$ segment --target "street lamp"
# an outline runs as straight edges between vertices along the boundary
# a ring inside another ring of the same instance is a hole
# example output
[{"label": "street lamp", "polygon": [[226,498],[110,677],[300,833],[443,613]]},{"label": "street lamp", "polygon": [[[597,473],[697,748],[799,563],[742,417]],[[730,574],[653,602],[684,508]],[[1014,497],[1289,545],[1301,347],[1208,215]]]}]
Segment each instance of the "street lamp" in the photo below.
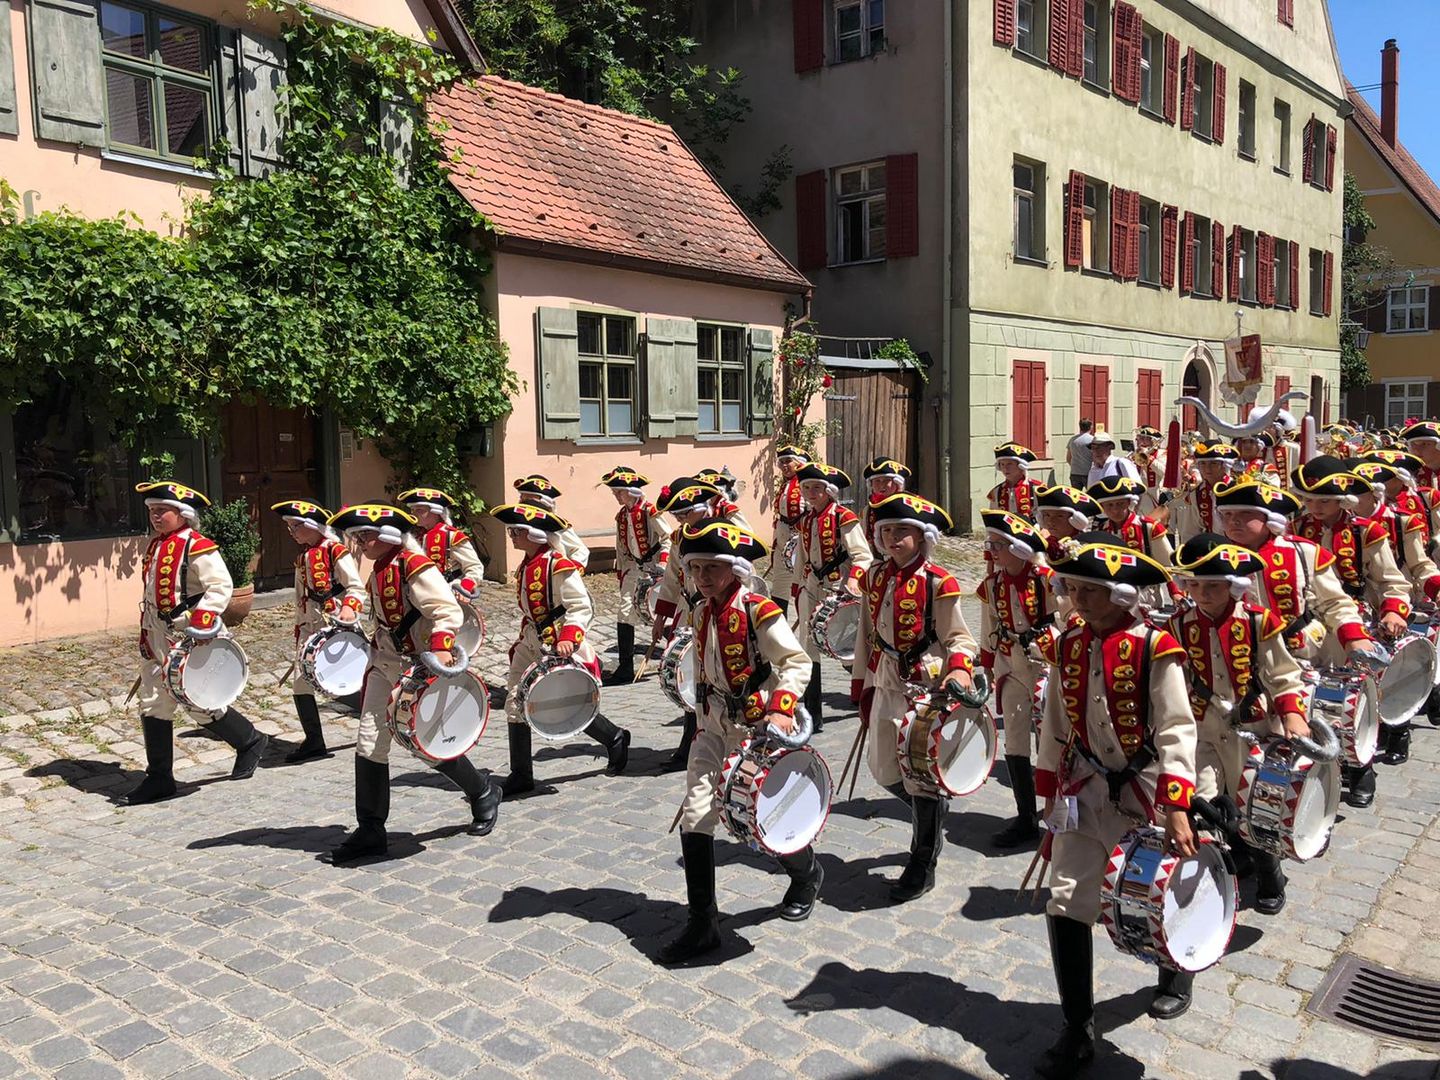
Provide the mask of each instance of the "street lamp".
[{"label": "street lamp", "polygon": [[1347,332],[1353,333],[1353,337],[1356,347],[1361,351],[1367,350],[1372,332],[1360,324],[1350,320],[1341,320],[1340,329],[1343,334]]}]

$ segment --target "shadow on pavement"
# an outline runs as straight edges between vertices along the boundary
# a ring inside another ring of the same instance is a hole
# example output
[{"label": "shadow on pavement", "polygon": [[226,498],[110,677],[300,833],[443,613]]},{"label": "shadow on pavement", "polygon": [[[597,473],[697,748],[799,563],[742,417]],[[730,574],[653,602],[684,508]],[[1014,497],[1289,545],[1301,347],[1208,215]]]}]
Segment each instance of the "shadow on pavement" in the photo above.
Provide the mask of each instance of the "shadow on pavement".
[{"label": "shadow on pavement", "polygon": [[[1440,1064],[1434,1056],[1385,1063],[1366,1073],[1359,1073],[1339,1066],[1310,1059],[1274,1059],[1270,1064],[1270,1068],[1277,1080],[1429,1080],[1440,1075]],[[1239,1080],[1268,1080],[1268,1074],[1255,1070],[1247,1070],[1240,1074]]]},{"label": "shadow on pavement", "polygon": [[[194,841],[187,845],[187,849],[198,850],[230,846],[249,847],[263,847],[310,852],[320,856],[327,856],[350,832],[349,825],[306,825],[252,828]],[[345,868],[361,867],[405,859],[424,851],[428,842],[466,834],[469,826],[468,822],[435,829],[419,834],[387,831],[388,848],[385,854],[357,860],[344,864]]]},{"label": "shadow on pavement", "polygon": [[980,1080],[980,1075],[938,1059],[909,1057],[893,1061],[879,1067],[860,1068],[853,1072],[828,1074],[835,1080],[913,1080],[922,1076],[926,1080]]},{"label": "shadow on pavement", "polygon": [[[951,1030],[984,1052],[987,1064],[1003,1077],[1031,1077],[1039,1056],[1059,1032],[1062,1021],[1058,1005],[1002,1000],[987,992],[970,989],[959,981],[940,975],[908,971],[890,972],[872,968],[858,969],[833,960],[822,965],[809,984],[785,1003],[802,1016],[830,1010],[891,1008],[926,1026]],[[1145,1013],[1154,991],[1148,988],[1097,1004],[1097,1028],[1106,1030],[1127,1024]],[[1145,1075],[1145,1067],[1107,1042],[1099,1030],[1096,1063],[1087,1074],[1107,1080],[1134,1080]],[[928,1070],[907,1075],[930,1075]]]},{"label": "shadow on pavement", "polygon": [[1033,885],[1021,892],[1018,888],[1019,882],[1017,878],[1016,887],[1000,887],[981,885],[971,886],[967,897],[961,909],[961,916],[970,921],[987,921],[1018,916],[1034,916],[1043,912],[1049,897],[1049,889],[1041,889],[1037,898],[1033,898]]},{"label": "shadow on pavement", "polygon": [[[124,795],[144,778],[144,771],[140,769],[128,769],[116,762],[87,759],[58,758],[47,763],[34,766],[26,770],[24,775],[37,778],[58,777],[77,791],[97,795],[117,806],[125,806]],[[177,793],[173,798],[183,798],[213,784],[229,782],[228,770],[198,781],[182,781],[177,783]]]}]

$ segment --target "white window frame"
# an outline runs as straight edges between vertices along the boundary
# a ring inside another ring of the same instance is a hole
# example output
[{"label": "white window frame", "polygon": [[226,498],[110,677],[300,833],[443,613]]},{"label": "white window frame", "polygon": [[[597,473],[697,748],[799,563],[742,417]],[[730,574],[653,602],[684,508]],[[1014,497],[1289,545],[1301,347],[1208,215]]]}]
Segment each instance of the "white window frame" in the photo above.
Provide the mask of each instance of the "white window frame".
[{"label": "white window frame", "polygon": [[1290,256],[1291,248],[1288,241],[1276,237],[1273,241],[1275,249],[1274,267],[1275,271],[1275,308],[1292,309],[1296,308],[1295,298],[1290,295]]},{"label": "white window frame", "polygon": [[1250,230],[1241,229],[1240,271],[1240,300],[1249,303],[1257,303],[1258,258],[1256,233]]},{"label": "white window frame", "polygon": [[[586,403],[595,403],[599,405],[600,431],[581,431],[581,439],[628,438],[638,436],[640,429],[640,367],[638,357],[638,321],[635,316],[611,311],[578,311],[577,320],[592,318],[599,319],[599,353],[579,352],[580,379],[576,386],[582,417]],[[630,397],[612,400],[630,402],[630,429],[611,431],[610,426],[610,372],[612,367],[629,369]],[[628,323],[629,354],[610,353],[608,326],[613,320]],[[600,370],[600,397],[586,396],[583,392],[583,373],[586,366],[598,366]]]},{"label": "white window frame", "polygon": [[[885,0],[834,0],[831,14],[833,30],[835,63],[845,63],[865,58],[885,51],[884,23],[885,15]],[[841,34],[841,14],[852,10],[856,11],[859,17],[858,29]],[[858,43],[859,51],[852,55],[846,55],[845,43],[852,40]]]},{"label": "white window frame", "polygon": [[1236,108],[1237,108],[1237,152],[1243,159],[1253,162],[1257,160],[1256,121],[1257,94],[1255,86],[1242,78],[1238,84]]},{"label": "white window frame", "polygon": [[[1045,203],[1045,165],[1016,156],[1012,163],[1013,203],[1012,255],[1017,261],[1046,262],[1044,217]],[[1030,211],[1030,227],[1027,239],[1030,251],[1021,252],[1021,202],[1028,202]],[[1023,188],[1015,175],[1022,168],[1030,171],[1030,188]]]},{"label": "white window frame", "polygon": [[1140,265],[1138,271],[1138,280],[1144,284],[1159,285],[1162,256],[1162,207],[1158,201],[1140,198]]},{"label": "white window frame", "polygon": [[1194,276],[1192,296],[1203,299],[1214,299],[1213,284],[1213,229],[1211,219],[1197,216],[1195,220],[1194,263]]},{"label": "white window frame", "polygon": [[1046,23],[1048,8],[1047,0],[1017,0],[1016,9],[1016,50],[1035,58],[1043,58],[1046,48]]},{"label": "white window frame", "polygon": [[[884,159],[836,168],[833,173],[834,209],[834,222],[836,265],[844,265],[885,260],[884,231],[887,210],[885,164]],[[847,257],[847,208],[854,204],[860,204],[862,243],[858,257]],[[857,192],[842,194],[843,178],[856,172],[861,175],[861,189]],[[884,181],[878,188],[870,187],[872,171],[878,168]],[[874,234],[878,228],[880,232],[879,251],[875,251]],[[875,225],[874,219],[877,207],[880,213],[880,225]]]},{"label": "white window frame", "polygon": [[1309,299],[1308,310],[1311,315],[1323,317],[1324,311],[1324,253],[1317,249],[1309,249],[1308,271],[1309,277]]},{"label": "white window frame", "polygon": [[[699,435],[729,435],[744,434],[746,430],[747,356],[748,352],[746,329],[743,325],[731,323],[701,322],[697,324],[697,429]],[[724,391],[724,376],[727,372],[740,377],[739,397],[726,399]],[[701,372],[715,371],[715,393],[711,396],[702,395],[700,384]],[[725,427],[724,407],[727,402],[737,407],[737,427]],[[736,351],[732,358],[726,360],[722,343],[728,332],[736,337]],[[702,409],[709,403],[715,410],[715,426],[708,428],[704,426]],[[713,335],[714,355],[707,357],[707,335]]]},{"label": "white window frame", "polygon": [[1208,140],[1214,140],[1214,60],[1196,52],[1195,56],[1196,69],[1192,76],[1195,85],[1194,102],[1194,116],[1192,127],[1194,133]]},{"label": "white window frame", "polygon": [[[1084,0],[1083,10],[1084,30],[1084,67],[1081,80],[1093,86],[1108,88],[1109,75],[1110,29],[1109,0]],[[1093,26],[1091,17],[1093,11]]]},{"label": "white window frame", "polygon": [[1275,171],[1287,176],[1291,175],[1291,130],[1292,112],[1290,104],[1277,98],[1274,103],[1274,116],[1277,127],[1276,136],[1277,141],[1276,152]]},{"label": "white window frame", "polygon": [[[1428,285],[1412,285],[1388,289],[1387,296],[1386,334],[1422,333],[1431,329],[1428,324],[1430,289]],[[1395,326],[1397,314],[1401,318],[1402,326]],[[1418,325],[1413,324],[1418,312]]]},{"label": "white window frame", "polygon": [[1141,61],[1141,94],[1139,105],[1141,110],[1156,116],[1163,116],[1164,66],[1164,32],[1145,23],[1142,30]]},{"label": "white window frame", "polygon": [[1108,273],[1111,261],[1109,207],[1110,191],[1107,183],[1086,176],[1084,194],[1082,198],[1082,235],[1084,239],[1082,257],[1082,269]]},{"label": "white window frame", "polygon": [[[1384,404],[1386,421],[1385,426],[1399,428],[1408,417],[1423,417],[1429,414],[1427,407],[1429,378],[1416,378],[1392,379],[1381,380],[1385,390]],[[1392,408],[1398,404],[1399,420],[1391,420]]]}]

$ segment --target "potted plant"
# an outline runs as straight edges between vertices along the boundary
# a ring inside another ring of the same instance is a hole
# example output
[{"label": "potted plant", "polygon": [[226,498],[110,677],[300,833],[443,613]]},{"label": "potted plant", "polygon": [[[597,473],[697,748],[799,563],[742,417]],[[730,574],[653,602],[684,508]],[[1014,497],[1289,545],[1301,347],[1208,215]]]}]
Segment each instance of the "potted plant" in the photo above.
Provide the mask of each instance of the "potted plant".
[{"label": "potted plant", "polygon": [[202,513],[200,531],[218,545],[221,556],[232,578],[234,589],[230,603],[222,615],[225,626],[237,626],[250,612],[254,590],[252,574],[260,543],[260,535],[254,524],[249,503],[242,498],[227,503],[211,506]]}]

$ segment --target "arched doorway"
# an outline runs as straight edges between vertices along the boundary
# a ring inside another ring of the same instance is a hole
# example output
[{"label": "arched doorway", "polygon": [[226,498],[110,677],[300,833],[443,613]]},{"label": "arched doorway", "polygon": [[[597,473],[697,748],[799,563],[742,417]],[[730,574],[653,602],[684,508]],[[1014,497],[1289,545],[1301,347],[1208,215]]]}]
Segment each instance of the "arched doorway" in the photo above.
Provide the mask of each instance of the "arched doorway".
[{"label": "arched doorway", "polygon": [[[1203,402],[1211,409],[1215,409],[1213,357],[1203,343],[1197,342],[1185,355],[1186,362],[1183,373],[1181,392],[1183,396],[1193,397]],[[1184,431],[1199,431],[1208,436],[1210,432],[1208,426],[1193,405],[1182,406],[1181,420]]]}]

